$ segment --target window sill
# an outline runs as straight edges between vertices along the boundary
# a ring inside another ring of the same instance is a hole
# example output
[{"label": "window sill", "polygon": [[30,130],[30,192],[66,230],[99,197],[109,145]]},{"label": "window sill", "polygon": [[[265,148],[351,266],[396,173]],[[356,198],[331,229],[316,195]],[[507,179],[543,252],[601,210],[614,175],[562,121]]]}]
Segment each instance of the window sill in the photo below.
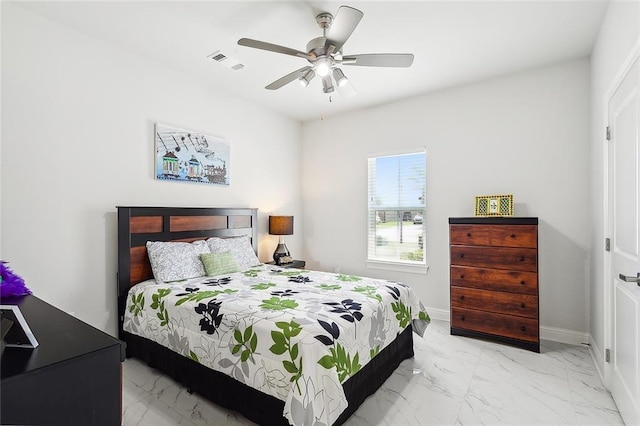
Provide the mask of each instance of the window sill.
[{"label": "window sill", "polygon": [[371,260],[366,260],[366,266],[371,269],[389,270],[391,271],[404,272],[418,274],[422,274],[427,275],[430,266],[423,264],[411,264],[396,262],[383,261]]}]

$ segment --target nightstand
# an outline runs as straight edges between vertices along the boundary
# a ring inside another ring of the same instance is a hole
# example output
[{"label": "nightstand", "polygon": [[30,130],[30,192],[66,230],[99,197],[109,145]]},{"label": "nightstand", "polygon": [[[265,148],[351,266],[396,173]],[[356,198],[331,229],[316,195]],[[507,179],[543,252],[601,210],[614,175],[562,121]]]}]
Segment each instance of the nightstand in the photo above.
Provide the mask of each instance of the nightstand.
[{"label": "nightstand", "polygon": [[[293,260],[292,262],[284,264],[278,265],[277,266],[281,267],[282,268],[289,268],[304,269],[306,264],[306,261],[302,260]],[[276,262],[268,262],[265,264],[272,265],[276,265],[275,263]]]}]

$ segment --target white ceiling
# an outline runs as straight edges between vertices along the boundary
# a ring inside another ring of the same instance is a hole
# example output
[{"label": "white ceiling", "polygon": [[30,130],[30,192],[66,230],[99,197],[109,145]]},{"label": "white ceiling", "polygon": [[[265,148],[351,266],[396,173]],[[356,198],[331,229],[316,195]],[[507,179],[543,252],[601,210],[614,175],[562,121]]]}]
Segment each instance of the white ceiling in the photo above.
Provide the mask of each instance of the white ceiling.
[{"label": "white ceiling", "polygon": [[[374,105],[532,68],[588,56],[591,51],[607,6],[605,0],[559,1],[364,1],[351,0],[341,3],[321,1],[256,2],[240,1],[116,1],[104,2],[16,1],[19,6],[139,55],[143,55],[185,74],[185,79],[198,79],[215,88],[266,106],[301,121],[311,120],[345,111]],[[344,47],[344,54],[379,53],[412,53],[416,56],[411,68],[341,67],[356,90],[356,95],[345,97],[336,92],[330,97],[322,93],[321,81],[316,77],[306,89],[294,82],[276,91],[264,90],[267,84],[307,64],[304,59],[236,45],[242,36],[305,51],[308,40],[323,35],[314,18],[320,11],[334,14],[342,3],[364,11],[364,17]],[[234,71],[206,57],[218,49],[245,64],[242,70]]]}]

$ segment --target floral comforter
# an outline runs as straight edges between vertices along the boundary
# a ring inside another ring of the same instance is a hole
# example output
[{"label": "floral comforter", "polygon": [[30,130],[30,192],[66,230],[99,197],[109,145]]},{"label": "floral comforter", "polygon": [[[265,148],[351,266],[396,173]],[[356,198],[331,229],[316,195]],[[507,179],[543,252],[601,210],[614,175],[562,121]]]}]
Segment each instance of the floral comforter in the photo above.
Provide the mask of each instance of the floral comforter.
[{"label": "floral comforter", "polygon": [[150,339],[206,366],[224,373],[256,389],[285,401],[284,416],[294,425],[331,425],[348,405],[341,385],[374,357],[411,323],[415,332],[422,335],[429,322],[429,317],[411,289],[397,282],[307,270],[282,269],[269,265],[259,265],[245,271],[217,277],[203,277],[175,283],[157,283],[151,280],[132,287],[128,297],[124,325],[126,331]]}]

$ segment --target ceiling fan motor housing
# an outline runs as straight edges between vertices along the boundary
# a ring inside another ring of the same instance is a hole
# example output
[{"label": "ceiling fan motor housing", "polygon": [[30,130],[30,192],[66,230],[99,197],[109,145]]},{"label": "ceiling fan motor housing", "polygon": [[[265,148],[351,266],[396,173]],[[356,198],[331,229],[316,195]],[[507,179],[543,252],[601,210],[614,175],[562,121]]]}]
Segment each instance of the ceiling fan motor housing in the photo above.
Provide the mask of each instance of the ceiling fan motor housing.
[{"label": "ceiling fan motor housing", "polygon": [[308,42],[306,49],[307,53],[316,57],[321,56],[325,54],[325,49],[326,37],[323,36],[315,38]]}]

